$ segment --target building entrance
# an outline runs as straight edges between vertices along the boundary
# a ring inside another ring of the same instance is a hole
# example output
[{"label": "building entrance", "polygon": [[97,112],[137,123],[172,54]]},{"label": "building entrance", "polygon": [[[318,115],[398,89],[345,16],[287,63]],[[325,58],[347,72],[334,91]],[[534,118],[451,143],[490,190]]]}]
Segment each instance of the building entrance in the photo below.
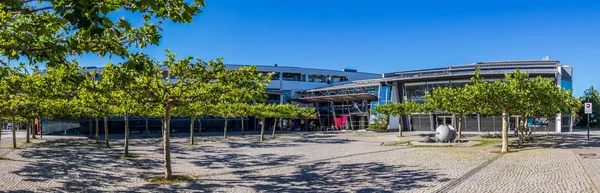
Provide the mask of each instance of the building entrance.
[{"label": "building entrance", "polygon": [[436,128],[441,125],[452,125],[452,116],[448,115],[445,115],[441,116],[437,116],[437,123]]}]

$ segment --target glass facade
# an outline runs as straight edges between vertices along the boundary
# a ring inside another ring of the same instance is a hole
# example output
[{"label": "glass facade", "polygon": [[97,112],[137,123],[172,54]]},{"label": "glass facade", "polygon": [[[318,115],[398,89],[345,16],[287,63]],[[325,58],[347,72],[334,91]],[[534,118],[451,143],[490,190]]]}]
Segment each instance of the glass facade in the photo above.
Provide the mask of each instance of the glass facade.
[{"label": "glass facade", "polygon": [[327,82],[327,77],[328,77],[327,75],[323,75],[311,74],[312,75],[308,75],[308,82],[320,82],[324,83]]},{"label": "glass facade", "polygon": [[411,131],[431,131],[431,122],[430,115],[428,114],[413,114],[415,115],[411,115],[410,118]]},{"label": "glass facade", "polygon": [[279,104],[280,102],[280,95],[276,94],[269,94],[268,93],[267,98],[265,102],[267,104]]},{"label": "glass facade", "polygon": [[420,84],[422,85],[414,85],[406,86],[405,88],[408,101],[412,101],[423,104],[425,102],[424,98],[426,91],[426,85],[424,84]]},{"label": "glass facade", "polygon": [[284,71],[283,76],[283,80],[288,81],[306,81],[306,77],[305,74],[297,73],[285,73]]},{"label": "glass facade", "polygon": [[348,81],[349,79],[349,77],[345,76],[331,76],[331,79],[333,83],[337,82],[341,82]]},{"label": "glass facade", "polygon": [[565,79],[561,80],[561,87],[566,90],[570,90],[574,89],[572,87],[572,81],[570,80],[563,80]]},{"label": "glass facade", "polygon": [[271,80],[279,80],[280,73],[278,72],[259,72],[265,75],[270,74],[271,74]]},{"label": "glass facade", "polygon": [[479,131],[478,124],[478,120],[477,115],[473,114],[472,115],[468,115],[463,118],[463,127],[464,125],[463,131]]},{"label": "glass facade", "polygon": [[289,90],[284,90],[283,93],[283,100],[284,104],[290,104],[291,102],[292,96],[292,92]]}]

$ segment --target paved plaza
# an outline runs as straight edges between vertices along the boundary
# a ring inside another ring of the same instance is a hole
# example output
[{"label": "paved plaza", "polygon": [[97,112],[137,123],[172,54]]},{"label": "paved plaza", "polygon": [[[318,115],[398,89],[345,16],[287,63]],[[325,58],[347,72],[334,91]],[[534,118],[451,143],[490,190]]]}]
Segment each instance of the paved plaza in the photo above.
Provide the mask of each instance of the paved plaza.
[{"label": "paved plaza", "polygon": [[[402,143],[387,145],[399,140],[414,140],[422,137],[425,133],[407,132],[408,137],[398,138],[393,133],[354,132],[300,133],[284,134],[275,139],[260,143],[256,135],[234,136],[224,140],[219,136],[198,136],[199,145],[186,145],[188,139],[183,136],[172,137],[173,174],[194,177],[193,181],[176,184],[158,184],[146,182],[145,178],[163,175],[161,138],[138,138],[131,140],[131,150],[138,158],[121,159],[123,140],[111,140],[113,148],[105,148],[86,137],[65,137],[47,136],[30,144],[22,145],[22,149],[10,150],[4,145],[8,138],[3,138],[0,154],[10,160],[0,160],[0,191],[15,192],[100,192],[104,191],[125,192],[597,192],[600,185],[600,132],[594,131],[590,141],[586,140],[582,132],[538,135],[536,140],[506,154],[497,153],[499,143],[492,143],[471,147],[413,147]],[[478,140],[478,135],[466,134],[468,139]]]}]

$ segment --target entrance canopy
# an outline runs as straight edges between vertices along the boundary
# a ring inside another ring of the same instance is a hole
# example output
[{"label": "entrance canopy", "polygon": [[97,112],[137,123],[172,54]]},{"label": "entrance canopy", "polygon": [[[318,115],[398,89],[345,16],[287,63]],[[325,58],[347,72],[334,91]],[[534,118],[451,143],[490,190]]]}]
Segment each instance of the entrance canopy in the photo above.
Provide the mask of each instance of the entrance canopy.
[{"label": "entrance canopy", "polygon": [[378,97],[372,94],[366,93],[354,93],[352,94],[331,95],[321,96],[311,96],[295,99],[294,100],[305,103],[309,103],[330,102],[337,102],[356,101],[361,101],[365,100],[370,101],[374,101],[378,99]]},{"label": "entrance canopy", "polygon": [[299,93],[298,97],[293,100],[305,103],[337,102],[364,101],[374,101],[378,100],[377,92],[378,94],[379,83],[357,84],[359,83],[348,83],[350,84],[345,84],[326,87],[308,90]]}]

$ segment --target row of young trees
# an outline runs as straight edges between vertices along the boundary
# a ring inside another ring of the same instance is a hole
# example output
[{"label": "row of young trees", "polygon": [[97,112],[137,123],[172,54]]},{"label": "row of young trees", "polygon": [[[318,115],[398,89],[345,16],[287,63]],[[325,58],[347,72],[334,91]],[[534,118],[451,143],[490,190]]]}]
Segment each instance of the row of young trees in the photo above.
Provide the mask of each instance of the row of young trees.
[{"label": "row of young trees", "polygon": [[[435,111],[439,111],[456,114],[458,118],[457,122],[458,138],[461,137],[463,117],[469,114],[495,115],[502,114],[502,139],[503,143],[502,148],[502,152],[508,152],[508,115],[521,115],[522,117],[541,116],[541,115],[552,116],[562,113],[566,113],[573,114],[581,105],[581,101],[573,97],[570,90],[565,90],[554,85],[554,80],[538,77],[530,78],[528,73],[517,70],[512,74],[506,74],[504,80],[498,80],[493,82],[487,81],[482,77],[477,67],[474,77],[471,78],[471,82],[461,87],[442,87],[436,88],[425,96],[425,104],[418,104],[414,102],[408,102],[396,104],[392,103],[387,104],[376,107],[376,112],[394,116],[409,115],[413,113],[426,113]],[[525,119],[521,119],[518,125],[520,140],[522,142],[525,128],[527,127]],[[401,135],[401,125],[399,136]]]},{"label": "row of young trees", "polygon": [[[203,0],[186,1],[182,0],[121,0],[87,1],[60,0],[50,1],[7,0],[0,3],[0,36],[4,37],[0,44],[0,119],[10,118],[14,124],[19,118],[30,121],[34,118],[87,118],[95,128],[96,141],[99,141],[99,120],[104,121],[104,132],[108,133],[108,117],[113,116],[123,116],[126,121],[133,115],[151,118],[161,118],[164,153],[165,179],[171,179],[169,134],[170,130],[170,117],[175,116],[186,116],[193,119],[205,116],[215,116],[227,119],[250,116],[269,118],[310,117],[314,115],[314,109],[293,109],[288,106],[257,105],[249,107],[249,103],[259,103],[265,99],[265,87],[271,78],[258,72],[256,67],[244,67],[234,70],[226,70],[220,59],[213,61],[203,61],[189,57],[179,59],[169,51],[165,60],[161,62],[141,52],[143,48],[160,43],[162,24],[166,22],[177,23],[190,23],[205,5]],[[96,73],[86,74],[75,59],[84,54],[93,54],[98,56],[115,58],[122,62],[115,64],[108,64],[98,77],[103,81],[95,81]],[[125,123],[125,154],[128,154],[129,125]],[[46,65],[46,73],[39,74],[34,65]],[[193,128],[190,133],[190,143],[194,143]],[[105,135],[106,146],[110,146],[108,135]],[[16,141],[14,137],[12,146],[16,147]],[[146,120],[146,134],[149,128]]]},{"label": "row of young trees", "polygon": [[[191,117],[190,134],[190,143],[194,144],[194,130],[193,123],[196,118],[205,116],[222,117],[225,121],[224,138],[227,138],[227,119],[241,118],[254,116],[261,118],[263,123],[260,140],[264,141],[264,118],[280,119],[303,118],[314,118],[316,114],[314,108],[299,108],[292,104],[270,105],[261,104],[266,95],[266,86],[269,82],[270,76],[258,72],[255,66],[242,67],[234,70],[227,70],[220,59],[206,62],[189,57],[177,60],[175,54],[168,53],[165,61],[160,63],[155,60],[150,60],[148,56],[137,54],[125,62],[116,65],[108,64],[99,74],[100,81],[95,79],[96,73],[84,73],[84,69],[77,66],[65,66],[49,67],[45,73],[37,73],[37,69],[28,69],[23,66],[14,67],[2,66],[0,79],[1,95],[0,118],[9,117],[14,124],[18,118],[33,122],[34,118],[84,118],[90,121],[90,138],[94,132],[96,141],[99,142],[98,119],[104,119],[105,146],[110,147],[108,131],[108,118],[116,116],[124,117],[125,123],[124,132],[125,136],[124,149],[124,156],[129,156],[129,117],[134,116],[161,118],[165,160],[165,178],[171,178],[170,157],[170,144],[169,137],[171,116]],[[15,135],[16,127],[13,127],[13,148],[17,145]],[[95,118],[95,133],[91,126]],[[276,137],[274,124],[272,137]],[[148,135],[148,125],[146,121],[146,135]],[[165,71],[170,73],[169,77],[164,75]],[[29,137],[30,126],[27,135]]]}]

